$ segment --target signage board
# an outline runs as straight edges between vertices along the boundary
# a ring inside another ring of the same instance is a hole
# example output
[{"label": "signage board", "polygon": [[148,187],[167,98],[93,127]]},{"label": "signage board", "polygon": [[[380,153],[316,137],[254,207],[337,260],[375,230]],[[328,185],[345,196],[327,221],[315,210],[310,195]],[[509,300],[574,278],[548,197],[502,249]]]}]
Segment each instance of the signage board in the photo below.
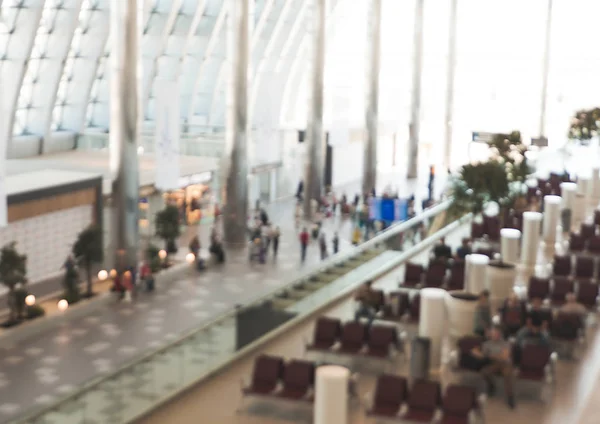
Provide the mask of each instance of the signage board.
[{"label": "signage board", "polygon": [[531,141],[531,145],[539,147],[548,147],[548,139],[545,137],[540,137],[536,138],[532,138]]},{"label": "signage board", "polygon": [[485,143],[490,143],[493,139],[496,134],[497,133],[483,132],[472,132],[472,142]]},{"label": "signage board", "polygon": [[204,184],[210,182],[212,179],[212,172],[209,171],[201,173],[180,177],[178,181],[178,188],[184,188],[191,185],[198,184]]}]

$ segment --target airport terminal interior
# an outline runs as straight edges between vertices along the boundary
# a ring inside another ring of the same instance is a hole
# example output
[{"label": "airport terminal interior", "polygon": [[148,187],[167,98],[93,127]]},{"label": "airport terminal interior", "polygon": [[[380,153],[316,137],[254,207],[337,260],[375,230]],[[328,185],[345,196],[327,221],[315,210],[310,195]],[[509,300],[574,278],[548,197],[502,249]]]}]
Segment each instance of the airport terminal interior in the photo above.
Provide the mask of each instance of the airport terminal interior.
[{"label": "airport terminal interior", "polygon": [[294,424],[433,423],[598,424],[600,381],[600,49],[595,49],[600,2],[585,0],[0,0],[0,424]]}]

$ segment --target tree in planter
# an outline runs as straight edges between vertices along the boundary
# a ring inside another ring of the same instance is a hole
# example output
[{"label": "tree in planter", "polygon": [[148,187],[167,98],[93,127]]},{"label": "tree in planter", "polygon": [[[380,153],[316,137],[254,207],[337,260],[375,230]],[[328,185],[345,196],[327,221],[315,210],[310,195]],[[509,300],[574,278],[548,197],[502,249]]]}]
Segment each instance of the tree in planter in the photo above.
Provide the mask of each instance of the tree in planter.
[{"label": "tree in planter", "polygon": [[165,241],[165,249],[169,254],[177,252],[177,248],[176,241],[181,234],[179,222],[179,209],[173,205],[167,205],[163,210],[157,213],[155,225],[156,227],[156,236]]},{"label": "tree in planter", "polygon": [[589,140],[600,135],[600,108],[594,108],[589,110],[581,110],[576,112],[571,122],[568,134],[569,140],[577,140],[581,141],[585,144],[589,143]]},{"label": "tree in planter", "polygon": [[64,297],[70,305],[77,302],[81,299],[80,293],[79,286],[79,276],[77,270],[73,267],[68,267],[63,280]]},{"label": "tree in planter", "polygon": [[19,253],[16,249],[16,242],[12,242],[2,247],[0,251],[0,280],[7,288],[9,292],[8,298],[9,316],[9,322],[17,321],[24,310],[24,302],[25,298],[18,293],[25,290],[19,289],[20,285],[25,285],[27,281],[26,275],[27,257]]},{"label": "tree in planter", "polygon": [[159,255],[160,250],[156,245],[150,244],[146,250],[146,259],[150,267],[152,273],[155,273],[159,271],[161,267],[161,261]]},{"label": "tree in planter", "polygon": [[86,296],[90,297],[93,295],[92,282],[92,269],[93,265],[102,262],[104,253],[102,239],[102,232],[100,228],[92,225],[80,232],[77,239],[72,248],[73,255],[76,259],[81,267],[85,269],[87,284]]}]

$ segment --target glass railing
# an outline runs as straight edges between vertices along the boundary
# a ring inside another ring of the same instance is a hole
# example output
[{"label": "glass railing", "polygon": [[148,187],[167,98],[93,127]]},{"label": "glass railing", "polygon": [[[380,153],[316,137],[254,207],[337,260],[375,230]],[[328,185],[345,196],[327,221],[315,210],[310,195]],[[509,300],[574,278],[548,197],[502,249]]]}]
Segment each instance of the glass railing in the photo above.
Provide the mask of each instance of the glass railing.
[{"label": "glass railing", "polygon": [[383,251],[388,242],[413,233],[425,222],[443,221],[450,202],[446,201],[424,211],[416,217],[390,227],[364,243],[351,249],[337,254],[322,262],[319,266],[286,285],[256,299],[243,307],[231,310],[199,328],[184,334],[177,340],[135,359],[116,370],[85,384],[74,393],[65,397],[52,405],[37,410],[16,422],[23,424],[77,424],[89,422],[110,422],[115,424],[132,422],[183,391],[224,367],[260,344],[278,335],[316,311],[346,296],[364,281],[396,267],[431,246],[438,240],[455,230],[470,218],[469,216],[449,224],[437,225],[437,231],[397,255],[392,263],[386,263],[386,269],[373,269],[362,275],[355,275],[355,281],[341,289],[332,285],[324,287],[314,293],[295,317],[273,329],[246,346],[238,346],[237,336],[238,314],[265,305],[329,269],[346,264],[353,259],[373,250]]}]

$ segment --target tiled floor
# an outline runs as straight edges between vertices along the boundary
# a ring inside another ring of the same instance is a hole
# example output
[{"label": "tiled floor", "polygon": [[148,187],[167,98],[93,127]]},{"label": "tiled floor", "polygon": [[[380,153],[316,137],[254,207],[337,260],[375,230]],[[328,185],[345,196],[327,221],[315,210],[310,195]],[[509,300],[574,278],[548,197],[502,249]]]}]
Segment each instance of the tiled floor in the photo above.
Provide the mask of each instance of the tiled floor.
[{"label": "tiled floor", "polygon": [[[159,424],[170,422],[181,424],[204,422],[224,424],[277,424],[297,422],[311,422],[311,412],[310,408],[250,399],[244,402],[244,412],[239,414],[234,411],[234,407],[242,404],[240,393],[240,379],[248,380],[251,374],[254,355],[250,355],[223,372],[218,377],[205,382],[154,412],[143,420],[142,424]],[[598,398],[598,393],[591,390],[596,384],[600,363],[600,338],[596,335],[597,330],[594,326],[588,332],[588,347],[583,358],[576,361],[560,360],[557,367],[557,386],[551,401],[548,405],[521,392],[516,410],[508,410],[501,396],[489,399],[485,406],[486,423],[491,424],[500,424],[508,422],[512,424],[576,424],[580,415],[586,418],[581,424],[599,423],[597,415],[583,410],[585,402],[581,400],[591,394]],[[260,352],[292,358],[303,356],[302,342],[311,338],[313,321],[266,345]],[[360,397],[352,402],[351,424],[375,423],[364,416],[365,400],[370,399],[374,386],[374,373],[364,371],[359,378]],[[345,301],[331,307],[325,314],[346,319],[351,318],[353,311],[353,302]],[[392,288],[404,271],[400,269],[375,283],[380,287]],[[468,231],[464,228],[448,238],[454,244]],[[400,374],[408,375],[408,360],[395,371]],[[448,383],[450,374],[443,372],[442,383]],[[420,254],[419,261],[425,261],[426,257]],[[544,272],[544,266],[538,268],[538,273]],[[409,332],[415,331],[414,326]]]},{"label": "tiled floor", "polygon": [[[279,256],[275,261],[271,256],[265,265],[249,264],[246,252],[228,252],[227,265],[210,269],[201,274],[190,272],[166,286],[158,287],[156,292],[151,294],[142,293],[132,304],[114,303],[83,318],[65,323],[59,327],[12,346],[0,345],[0,424],[25,413],[33,407],[50,404],[82,384],[121,365],[148,350],[159,346],[231,309],[236,305],[248,303],[295,279],[320,261],[317,243],[309,246],[306,264],[300,264],[300,254],[294,222],[294,200],[275,203],[267,207],[271,220],[282,229]],[[351,223],[336,216],[325,223],[324,230],[329,237],[335,231],[339,231],[341,251],[349,247]],[[358,189],[358,184],[351,184],[338,190],[353,193]],[[202,233],[203,247],[207,246],[208,231]],[[411,182],[403,188],[408,189],[417,183]]]}]

